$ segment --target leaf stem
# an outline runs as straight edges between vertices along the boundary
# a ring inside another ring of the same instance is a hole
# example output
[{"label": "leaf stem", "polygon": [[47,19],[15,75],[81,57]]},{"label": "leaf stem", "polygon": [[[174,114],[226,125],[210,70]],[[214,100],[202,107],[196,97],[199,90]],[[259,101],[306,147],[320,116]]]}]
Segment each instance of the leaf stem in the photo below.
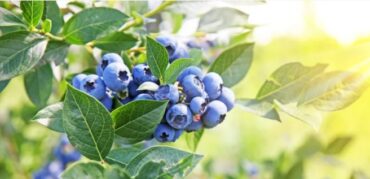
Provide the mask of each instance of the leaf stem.
[{"label": "leaf stem", "polygon": [[57,41],[64,41],[64,38],[59,36],[56,36],[48,32],[44,34],[46,35],[46,36],[51,39]]},{"label": "leaf stem", "polygon": [[[153,16],[160,12],[169,6],[173,4],[176,0],[169,0],[165,1],[160,5],[156,8],[144,14],[143,17],[146,18]],[[141,17],[135,17],[135,18],[129,21],[122,26],[119,30],[119,32],[123,32],[132,27],[140,25],[143,23],[143,19],[142,21]]]}]

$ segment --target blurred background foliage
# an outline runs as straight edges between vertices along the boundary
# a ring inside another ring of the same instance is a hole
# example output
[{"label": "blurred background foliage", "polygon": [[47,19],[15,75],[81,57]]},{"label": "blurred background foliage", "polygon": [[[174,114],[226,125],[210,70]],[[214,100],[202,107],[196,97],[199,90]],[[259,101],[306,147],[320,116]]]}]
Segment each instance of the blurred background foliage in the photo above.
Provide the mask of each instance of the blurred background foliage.
[{"label": "blurred background foliage", "polygon": [[[370,124],[368,106],[370,99],[370,93],[368,89],[359,100],[344,110],[327,114],[318,132],[308,125],[283,114],[281,123],[261,118],[237,108],[232,111],[221,126],[205,132],[196,152],[206,156],[188,178],[332,178],[367,178],[370,174]],[[326,7],[327,13],[340,11],[334,7],[341,2],[333,1],[317,5],[317,1],[241,2],[221,2],[199,1],[191,2],[179,1],[170,10],[154,17],[163,23],[150,23],[146,26],[153,31],[177,33],[180,38],[205,36],[185,29],[192,28],[192,19],[214,7],[233,6],[250,15],[250,23],[247,28],[253,27],[253,34],[246,30],[240,40],[255,40],[254,60],[247,77],[233,89],[238,97],[254,98],[262,84],[275,69],[288,62],[299,61],[306,65],[313,65],[317,63],[328,63],[330,70],[345,70],[370,58],[370,30],[366,25],[362,28],[369,29],[368,33],[361,33],[349,29],[362,27],[351,27],[344,20],[341,28],[348,29],[348,33],[358,33],[352,39],[340,36],[343,29],[338,29],[338,33],[325,29],[329,25],[319,19],[327,17],[319,14],[318,9]],[[0,94],[0,178],[28,178],[47,161],[52,159],[52,149],[58,142],[59,135],[36,123],[30,121],[38,109],[29,101],[25,91],[22,77],[16,77]],[[69,73],[80,72],[95,65],[94,55],[89,53],[85,48],[76,46],[70,49],[67,66]],[[111,1],[102,2],[96,1],[128,12],[146,12],[149,7],[146,1],[117,2]],[[218,50],[223,48],[223,44],[233,43],[228,33],[215,32],[212,37],[219,45],[207,51],[210,59],[216,55]],[[54,79],[53,94],[48,103],[57,102],[63,95],[65,84]],[[348,3],[346,14],[352,18],[366,18],[358,16],[356,7],[365,6],[357,1]],[[91,6],[91,2],[76,2],[68,5],[71,9]],[[184,140],[179,140],[174,146],[189,150]],[[12,8],[11,3],[1,1],[1,7]],[[260,23],[258,19],[266,19],[273,24]],[[273,13],[286,13],[273,19]],[[284,27],[291,31],[280,32]],[[283,27],[276,29],[277,24]],[[298,8],[297,12],[290,8]],[[300,22],[295,24],[290,21],[296,21]],[[362,19],[349,19],[355,21]],[[258,16],[265,13],[264,17]],[[368,12],[366,17],[370,17]]]}]

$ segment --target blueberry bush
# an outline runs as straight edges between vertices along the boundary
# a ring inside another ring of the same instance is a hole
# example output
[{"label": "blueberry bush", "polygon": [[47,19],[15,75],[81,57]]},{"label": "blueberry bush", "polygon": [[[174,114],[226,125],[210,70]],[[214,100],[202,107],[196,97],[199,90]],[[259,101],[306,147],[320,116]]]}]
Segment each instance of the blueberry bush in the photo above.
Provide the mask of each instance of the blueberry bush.
[{"label": "blueberry bush", "polygon": [[[222,127],[222,122],[227,119],[227,114],[237,105],[246,111],[267,119],[281,121],[281,114],[286,114],[318,128],[323,113],[340,110],[350,105],[359,98],[368,85],[367,75],[350,71],[327,71],[328,64],[319,64],[308,66],[298,62],[287,63],[276,69],[264,83],[255,97],[249,98],[240,98],[234,94],[232,87],[245,78],[252,64],[254,44],[249,36],[254,27],[248,24],[248,15],[236,9],[224,7],[213,9],[201,15],[196,33],[184,39],[175,35],[182,24],[183,15],[175,10],[187,4],[182,2],[164,1],[153,7],[141,7],[147,2],[129,2],[125,8],[117,8],[95,5],[89,6],[80,2],[70,2],[66,8],[59,8],[56,1],[20,1],[19,6],[8,2],[2,2],[0,9],[0,93],[13,77],[22,76],[28,97],[39,110],[32,120],[41,124],[53,131],[64,134],[54,153],[55,158],[33,174],[34,178],[163,178],[186,177],[204,156],[195,153],[203,134],[213,127]],[[212,38],[211,34],[230,28],[239,29],[230,35],[230,40],[223,44]],[[190,151],[186,151],[165,145],[185,139]],[[276,170],[276,178],[291,178],[292,172],[299,169],[294,168],[286,173]],[[169,32],[162,31],[159,25],[170,20],[174,21]],[[176,12],[163,20],[159,15],[166,12]],[[67,165],[80,159],[80,155],[84,156],[84,160],[71,165]],[[299,168],[301,164],[299,159],[294,166]]]}]

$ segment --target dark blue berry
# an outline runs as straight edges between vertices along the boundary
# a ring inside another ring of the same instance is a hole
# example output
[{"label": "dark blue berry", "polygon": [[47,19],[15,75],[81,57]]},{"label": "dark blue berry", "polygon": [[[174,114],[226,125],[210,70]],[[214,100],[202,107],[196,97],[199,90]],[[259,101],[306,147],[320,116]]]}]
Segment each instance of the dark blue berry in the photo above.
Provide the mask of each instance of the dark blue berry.
[{"label": "dark blue berry", "polygon": [[230,111],[234,106],[235,101],[235,97],[233,91],[230,89],[226,87],[224,87],[223,86],[222,91],[221,95],[216,99],[222,102],[226,105],[228,111]]},{"label": "dark blue berry", "polygon": [[129,83],[132,79],[131,74],[128,68],[122,63],[110,63],[105,69],[103,74],[103,78],[105,83],[107,87],[113,91],[115,91],[117,92],[125,90],[129,84]]},{"label": "dark blue berry", "polygon": [[183,88],[184,93],[186,94],[187,98],[193,98],[199,96],[203,96],[205,93],[204,89],[204,85],[202,81],[197,76],[193,75],[187,75],[182,81],[181,85]]},{"label": "dark blue berry", "polygon": [[202,119],[204,126],[208,128],[212,128],[214,127],[223,121],[225,117],[227,112],[227,108],[224,103],[220,102],[222,101],[214,100],[207,105],[207,109],[205,113],[202,115]]},{"label": "dark blue berry", "polygon": [[105,95],[106,91],[104,82],[103,81],[99,76],[95,75],[88,75],[88,76],[84,78],[84,79],[80,85],[80,90],[81,90],[93,96],[98,99],[102,99]]},{"label": "dark blue berry", "polygon": [[175,129],[174,129],[166,124],[159,124],[156,129],[154,133],[154,137],[157,141],[162,142],[169,142],[174,140],[175,134]]},{"label": "dark blue berry", "polygon": [[109,64],[114,63],[122,63],[123,65],[123,61],[122,59],[118,54],[112,53],[107,53],[109,54],[105,54],[102,58],[102,59],[98,65],[96,71],[99,76],[103,76],[103,73],[105,69]]},{"label": "dark blue berry", "polygon": [[206,74],[203,79],[204,86],[207,93],[211,101],[212,100],[217,99],[221,94],[223,83],[223,81],[221,77],[217,73],[211,72],[207,74]]},{"label": "dark blue berry", "polygon": [[87,75],[83,74],[79,74],[75,76],[74,77],[72,80],[72,84],[75,88],[80,89],[80,87],[85,77],[86,79]]},{"label": "dark blue berry", "polygon": [[184,104],[176,104],[171,107],[168,110],[166,114],[166,120],[170,126],[176,129],[185,129],[192,121],[192,115],[190,109]]},{"label": "dark blue berry", "polygon": [[144,64],[139,64],[134,67],[132,71],[134,80],[137,84],[141,84],[147,81],[155,82],[159,81],[158,80],[151,72],[148,65]]},{"label": "dark blue berry", "polygon": [[190,67],[185,68],[180,74],[177,78],[177,82],[178,80],[181,84],[181,82],[186,76],[190,75],[194,75],[199,77],[199,79],[203,79],[203,75],[204,76],[201,69],[198,67],[194,66],[190,66]]},{"label": "dark blue berry", "polygon": [[175,86],[171,84],[167,84],[169,85],[164,85],[160,86],[156,92],[154,94],[155,99],[158,100],[168,100],[173,104],[177,103],[179,100],[179,92],[176,86]]}]

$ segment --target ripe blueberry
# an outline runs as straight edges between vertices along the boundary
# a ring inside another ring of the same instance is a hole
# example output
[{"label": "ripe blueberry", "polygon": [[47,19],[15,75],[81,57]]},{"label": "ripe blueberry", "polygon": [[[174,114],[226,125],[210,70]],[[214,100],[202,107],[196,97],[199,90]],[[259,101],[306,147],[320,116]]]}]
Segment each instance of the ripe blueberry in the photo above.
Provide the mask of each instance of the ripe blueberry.
[{"label": "ripe blueberry", "polygon": [[177,59],[182,58],[189,58],[189,53],[187,48],[183,45],[179,45],[181,44],[177,45],[177,47],[174,53],[172,53],[174,54],[170,56],[169,61],[171,63]]},{"label": "ripe blueberry", "polygon": [[187,130],[185,131],[190,132],[200,130],[203,126],[203,124],[201,120],[197,121],[192,121],[192,123],[184,129]]},{"label": "ripe blueberry", "polygon": [[175,129],[174,129],[166,124],[159,124],[156,129],[154,133],[154,136],[157,141],[162,142],[168,142],[173,141],[173,140],[175,136]]},{"label": "ripe blueberry", "polygon": [[181,82],[184,78],[185,77],[191,74],[199,77],[199,79],[202,79],[204,75],[203,76],[202,70],[198,67],[194,66],[190,66],[190,67],[185,68],[180,74],[177,79],[177,82],[178,80],[181,84]]},{"label": "ripe blueberry", "polygon": [[169,85],[164,85],[160,86],[156,92],[154,94],[155,99],[158,100],[168,100],[173,104],[177,103],[179,100],[179,93],[178,88],[171,84],[167,84]]},{"label": "ripe blueberry", "polygon": [[106,67],[104,71],[103,76],[104,81],[108,88],[112,90],[117,92],[122,91],[126,89],[129,83],[132,79],[131,74],[128,68],[122,63],[111,63]]},{"label": "ripe blueberry", "polygon": [[151,95],[147,93],[143,93],[141,94],[140,94],[134,98],[134,101],[141,100],[154,100],[154,97]]},{"label": "ripe blueberry", "polygon": [[129,82],[128,88],[128,92],[130,97],[135,97],[141,93],[143,91],[139,91],[137,90],[139,86],[140,85],[136,84],[134,80],[133,80]]},{"label": "ripe blueberry", "polygon": [[142,84],[144,82],[149,81],[153,82],[157,82],[158,80],[151,72],[148,65],[144,64],[140,64],[138,65],[137,65],[133,68],[132,73],[134,81],[138,84]]},{"label": "ripe blueberry", "polygon": [[214,100],[207,105],[207,109],[205,113],[203,114],[202,119],[204,126],[208,128],[212,128],[223,121],[225,117],[227,112],[227,108],[224,103],[220,102],[222,101]]},{"label": "ripe blueberry", "polygon": [[205,92],[204,89],[204,85],[202,81],[197,76],[193,75],[187,75],[182,81],[181,85],[183,88],[185,95],[186,93],[187,98],[191,98],[199,96],[203,96]]},{"label": "ripe blueberry", "polygon": [[233,92],[230,88],[224,87],[223,86],[222,91],[221,95],[216,99],[222,102],[226,105],[228,111],[230,111],[234,106],[235,101],[235,97]]},{"label": "ripe blueberry", "polygon": [[203,114],[206,110],[207,103],[206,99],[205,99],[201,97],[196,97],[192,99],[190,103],[190,108],[193,114]]},{"label": "ripe blueberry", "polygon": [[87,75],[83,74],[79,74],[75,76],[74,77],[72,80],[72,84],[75,88],[80,89],[81,84],[85,77],[86,79]]},{"label": "ripe blueberry", "polygon": [[173,142],[174,142],[182,135],[183,131],[184,130],[175,130],[175,135],[172,141]]},{"label": "ripe blueberry", "polygon": [[190,109],[184,104],[176,104],[171,107],[168,110],[166,114],[166,120],[170,126],[176,129],[185,129],[192,121],[192,115]]},{"label": "ripe blueberry", "polygon": [[120,100],[120,101],[122,104],[126,104],[134,100],[130,97],[126,97],[126,98]]},{"label": "ripe blueberry", "polygon": [[123,65],[123,61],[122,59],[118,54],[112,53],[108,53],[103,56],[101,61],[98,65],[96,71],[99,76],[103,76],[103,73],[105,69],[109,64],[114,63],[122,63]]},{"label": "ripe blueberry", "polygon": [[106,92],[106,90],[105,85],[103,81],[99,76],[93,74],[91,75],[86,76],[80,85],[80,90],[81,90],[91,95],[100,100],[101,99],[105,96]]},{"label": "ripe blueberry", "polygon": [[160,36],[156,38],[157,42],[159,42],[161,45],[165,47],[168,53],[170,61],[174,60],[173,59],[172,55],[173,56],[177,47],[177,43],[175,39],[171,37],[167,36]]},{"label": "ripe blueberry", "polygon": [[111,111],[112,109],[113,101],[111,96],[107,94],[104,98],[99,101],[105,106],[108,111]]},{"label": "ripe blueberry", "polygon": [[212,100],[217,99],[221,94],[223,84],[223,80],[222,79],[217,73],[211,72],[204,76],[203,81],[205,87],[205,91],[206,91],[211,101]]}]

